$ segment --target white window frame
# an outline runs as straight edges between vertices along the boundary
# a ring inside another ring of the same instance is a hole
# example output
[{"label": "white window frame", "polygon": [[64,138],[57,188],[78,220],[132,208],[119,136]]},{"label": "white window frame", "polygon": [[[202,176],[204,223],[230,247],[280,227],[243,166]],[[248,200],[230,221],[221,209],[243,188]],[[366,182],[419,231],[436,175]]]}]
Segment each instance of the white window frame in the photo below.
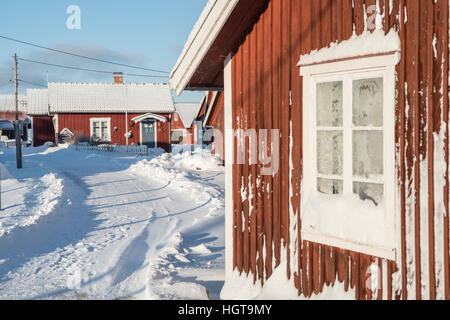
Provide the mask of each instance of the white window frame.
[{"label": "white window frame", "polygon": [[93,137],[94,137],[94,122],[100,122],[100,126],[101,126],[101,122],[107,122],[108,128],[108,138],[102,141],[106,142],[110,142],[112,141],[111,136],[111,118],[90,118],[90,136]]},{"label": "white window frame", "polygon": [[[347,120],[352,119],[352,108],[348,106],[353,96],[352,89],[352,80],[383,77],[383,129],[384,173],[383,177],[384,191],[384,221],[386,228],[385,234],[379,237],[387,237],[389,246],[384,247],[368,244],[363,244],[346,239],[342,239],[322,233],[318,230],[312,231],[302,225],[302,239],[313,242],[341,248],[395,261],[396,257],[398,238],[396,227],[398,223],[398,202],[399,197],[397,185],[397,175],[395,163],[395,109],[396,93],[395,89],[396,79],[395,67],[399,61],[399,53],[385,54],[311,65],[307,66],[300,66],[300,74],[303,78],[303,171],[301,204],[302,214],[314,214],[306,211],[306,204],[309,198],[317,192],[317,158],[316,94],[316,83],[323,82],[343,81],[344,157],[344,194],[352,193],[352,183],[345,183],[345,181],[353,181],[352,162],[352,150],[353,124]],[[345,156],[350,151],[350,162]]]}]

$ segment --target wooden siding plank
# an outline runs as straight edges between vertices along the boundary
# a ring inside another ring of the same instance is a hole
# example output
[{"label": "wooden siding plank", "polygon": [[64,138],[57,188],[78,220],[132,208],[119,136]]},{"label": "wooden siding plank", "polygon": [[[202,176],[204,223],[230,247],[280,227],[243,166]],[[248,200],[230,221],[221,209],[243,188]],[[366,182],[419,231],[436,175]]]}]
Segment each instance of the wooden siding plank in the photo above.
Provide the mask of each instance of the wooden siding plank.
[{"label": "wooden siding plank", "polygon": [[[271,128],[280,130],[280,124],[281,98],[280,94],[281,86],[281,45],[281,0],[272,0],[273,5],[272,10],[272,31],[271,35],[272,39],[272,87],[273,93],[272,108],[272,121]],[[273,240],[274,246],[275,268],[278,267],[281,261],[281,222],[280,199],[281,188],[280,177],[280,171],[273,173],[272,192],[273,220]],[[273,143],[278,143],[278,141],[273,141]],[[272,164],[274,160],[274,157],[272,157]]]},{"label": "wooden siding plank", "polygon": [[[267,139],[267,143],[266,150],[269,155],[271,151],[270,146],[270,132],[272,124],[272,46],[272,42],[270,39],[264,43],[264,72],[263,76],[264,86],[264,100],[263,104],[264,112],[264,129],[268,130]],[[273,238],[272,225],[273,220],[272,209],[272,177],[265,174],[264,179],[264,212],[265,234],[266,262],[265,260],[266,280],[270,277],[272,273]],[[272,34],[272,12],[273,6],[271,1],[263,17],[264,19],[264,32],[266,36]]]},{"label": "wooden siding plank", "polygon": [[[287,260],[287,268],[286,272],[289,280],[292,272],[291,267],[290,234],[289,185],[289,157],[282,155],[289,155],[290,117],[290,86],[292,58],[291,55],[291,15],[293,14],[290,0],[282,0],[281,5],[283,9],[281,11],[281,40],[282,44],[281,61],[281,122],[280,126],[281,132],[280,166],[281,180],[281,197],[280,201],[281,219],[281,231],[282,243],[286,250]],[[297,54],[300,54],[298,49]],[[295,58],[297,58],[295,53]]]},{"label": "wooden siding plank", "polygon": [[433,76],[433,54],[434,26],[433,17],[434,19],[433,9],[434,5],[432,1],[427,1],[427,7],[422,9],[427,12],[426,32],[427,40],[425,48],[427,48],[426,57],[426,67],[427,65],[426,76],[427,114],[427,139],[428,177],[428,248],[429,258],[428,262],[429,266],[429,297],[432,301],[436,299],[435,259],[435,230],[434,225],[435,221],[434,217],[435,213],[434,198],[434,125],[434,101],[433,93],[434,89]]},{"label": "wooden siding plank", "polygon": [[[250,221],[250,268],[254,278],[255,283],[257,279],[257,234],[257,206],[258,190],[256,186],[257,166],[251,158],[251,178],[249,182],[249,191],[254,196],[250,199],[249,199],[252,210],[249,209]],[[257,49],[257,36],[256,32],[251,32],[249,36],[249,107],[250,111],[249,122],[249,128],[256,128],[256,120],[257,106],[255,102],[256,96],[256,87],[255,87],[257,76],[256,77]],[[255,146],[256,141],[252,141],[252,146]],[[255,154],[251,154],[251,157],[255,157]]]}]

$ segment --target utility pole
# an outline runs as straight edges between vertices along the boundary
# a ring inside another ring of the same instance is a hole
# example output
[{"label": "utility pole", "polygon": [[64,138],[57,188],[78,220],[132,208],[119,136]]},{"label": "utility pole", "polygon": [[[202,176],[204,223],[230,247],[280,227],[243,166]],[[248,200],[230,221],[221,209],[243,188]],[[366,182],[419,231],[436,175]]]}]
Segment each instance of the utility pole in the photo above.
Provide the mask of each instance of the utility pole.
[{"label": "utility pole", "polygon": [[14,54],[14,72],[15,80],[14,85],[15,83],[15,106],[16,112],[14,126],[15,126],[15,130],[16,152],[16,158],[17,168],[20,169],[22,168],[22,145],[20,133],[19,111],[18,108],[18,79],[17,68],[18,64],[17,59],[17,54]]}]

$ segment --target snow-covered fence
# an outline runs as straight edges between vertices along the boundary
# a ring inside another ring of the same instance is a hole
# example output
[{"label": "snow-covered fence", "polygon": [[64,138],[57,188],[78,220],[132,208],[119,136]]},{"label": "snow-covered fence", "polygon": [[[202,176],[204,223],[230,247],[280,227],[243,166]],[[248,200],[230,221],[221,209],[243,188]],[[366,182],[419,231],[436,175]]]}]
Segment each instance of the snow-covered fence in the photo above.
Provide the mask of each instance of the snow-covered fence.
[{"label": "snow-covered fence", "polygon": [[70,145],[70,148],[75,150],[78,151],[92,151],[113,152],[133,154],[141,156],[148,156],[148,147],[146,146],[130,146],[108,145],[100,145],[96,146],[90,145],[79,144],[77,145]]}]

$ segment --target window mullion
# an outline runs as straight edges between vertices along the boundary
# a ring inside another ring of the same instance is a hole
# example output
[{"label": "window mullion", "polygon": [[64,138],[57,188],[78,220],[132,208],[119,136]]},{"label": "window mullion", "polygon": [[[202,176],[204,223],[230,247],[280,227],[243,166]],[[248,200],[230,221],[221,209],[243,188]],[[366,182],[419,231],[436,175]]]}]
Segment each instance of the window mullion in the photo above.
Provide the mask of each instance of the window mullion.
[{"label": "window mullion", "polygon": [[352,81],[350,77],[345,77],[343,80],[343,115],[344,127],[343,138],[344,142],[343,144],[344,152],[343,156],[344,162],[344,195],[349,195],[353,193],[352,171],[353,153],[352,147],[353,142],[352,121],[352,115],[353,111],[352,104]]}]

